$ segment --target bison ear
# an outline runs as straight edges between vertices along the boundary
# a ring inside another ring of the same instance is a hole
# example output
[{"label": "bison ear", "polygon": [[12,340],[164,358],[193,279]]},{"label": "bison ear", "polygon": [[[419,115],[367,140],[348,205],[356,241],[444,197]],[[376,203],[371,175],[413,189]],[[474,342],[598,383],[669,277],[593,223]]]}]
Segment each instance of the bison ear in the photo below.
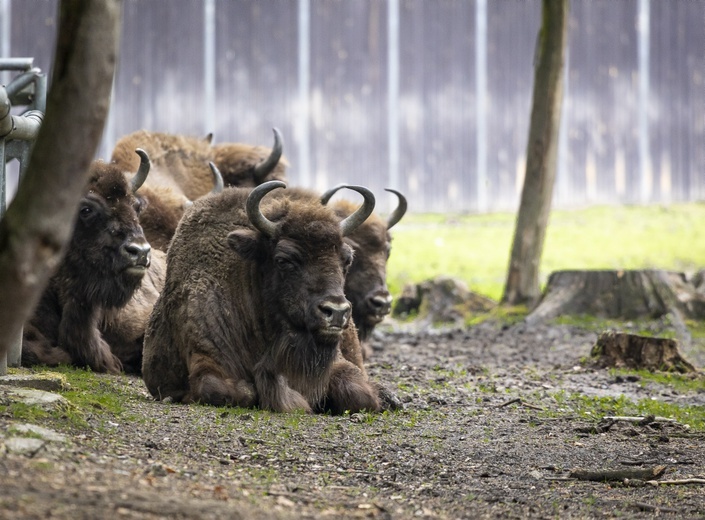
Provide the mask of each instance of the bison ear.
[{"label": "bison ear", "polygon": [[233,231],[229,233],[227,238],[229,247],[237,252],[244,260],[256,260],[258,249],[258,239],[259,235],[256,231],[245,228]]}]

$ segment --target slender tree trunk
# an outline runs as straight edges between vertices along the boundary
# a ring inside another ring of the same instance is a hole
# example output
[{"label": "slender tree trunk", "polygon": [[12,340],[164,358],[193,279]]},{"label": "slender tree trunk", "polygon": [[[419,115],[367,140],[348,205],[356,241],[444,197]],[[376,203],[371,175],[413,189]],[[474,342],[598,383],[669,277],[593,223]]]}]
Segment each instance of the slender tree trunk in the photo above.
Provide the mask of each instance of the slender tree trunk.
[{"label": "slender tree trunk", "polygon": [[16,195],[0,224],[0,356],[4,355],[30,315],[55,267],[60,261],[71,233],[82,190],[87,181],[89,166],[100,140],[109,105],[111,88],[117,57],[121,0],[62,0],[59,10],[59,25],[51,86],[48,96],[46,114],[26,174],[19,187]]},{"label": "slender tree trunk", "polygon": [[526,171],[517,219],[508,273],[502,303],[513,305],[525,304],[530,306],[536,303],[540,297],[539,276],[539,267],[550,210],[556,171],[559,126],[563,93],[562,74],[565,58],[568,13],[569,9],[568,0],[542,0],[542,25],[538,36],[533,97],[527,151]]}]

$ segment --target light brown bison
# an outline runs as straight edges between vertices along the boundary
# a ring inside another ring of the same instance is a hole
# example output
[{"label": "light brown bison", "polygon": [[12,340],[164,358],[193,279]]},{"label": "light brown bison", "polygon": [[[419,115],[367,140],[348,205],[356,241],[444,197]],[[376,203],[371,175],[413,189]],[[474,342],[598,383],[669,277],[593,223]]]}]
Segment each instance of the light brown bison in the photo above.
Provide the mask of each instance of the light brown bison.
[{"label": "light brown bison", "polygon": [[22,361],[23,365],[68,363],[88,367],[97,372],[121,372],[122,362],[112,351],[100,328],[107,314],[126,305],[138,289],[151,263],[151,249],[145,238],[138,219],[141,202],[135,193],[144,181],[149,170],[149,164],[143,151],[139,150],[143,163],[130,183],[117,166],[98,161],[91,165],[92,173],[81,201],[71,240],[64,257],[49,282],[32,317],[25,326],[22,349]]},{"label": "light brown bison", "polygon": [[364,188],[352,187],[366,198],[361,208],[342,221],[318,200],[291,199],[283,195],[262,200],[269,191],[286,186],[280,181],[270,181],[253,190],[234,188],[196,202],[183,217],[167,255],[167,280],[148,323],[144,347],[143,375],[147,388],[156,399],[262,408],[282,412],[297,410],[333,412],[381,409],[377,389],[368,380],[362,365],[360,347],[354,327],[350,326],[351,307],[344,294],[344,279],[353,257],[352,249],[343,241],[372,213],[375,198]]},{"label": "light brown bison", "polygon": [[286,163],[282,156],[281,134],[275,129],[275,147],[270,151],[266,148],[236,143],[211,146],[212,136],[201,138],[141,130],[125,136],[118,141],[113,151],[111,161],[127,172],[135,172],[138,164],[132,151],[138,147],[146,151],[152,162],[151,173],[140,194],[147,204],[140,216],[140,221],[148,240],[155,248],[166,250],[181,217],[194,200],[223,190],[223,180],[209,164],[216,163],[226,175],[225,186],[253,187],[265,181],[273,179],[284,180]]},{"label": "light brown bison", "polygon": [[[392,298],[386,283],[386,268],[391,249],[391,235],[389,230],[402,219],[407,210],[407,199],[399,192],[392,189],[386,189],[398,197],[398,205],[385,221],[378,214],[374,213],[350,235],[346,236],[345,241],[354,249],[354,259],[346,277],[345,288],[345,295],[352,305],[352,315],[362,347],[363,359],[367,359],[371,354],[369,339],[374,329],[391,311]],[[338,186],[324,193],[320,200],[324,204],[328,204],[341,219],[347,218],[357,207],[347,200],[336,200],[329,204],[329,200],[342,186]]]}]

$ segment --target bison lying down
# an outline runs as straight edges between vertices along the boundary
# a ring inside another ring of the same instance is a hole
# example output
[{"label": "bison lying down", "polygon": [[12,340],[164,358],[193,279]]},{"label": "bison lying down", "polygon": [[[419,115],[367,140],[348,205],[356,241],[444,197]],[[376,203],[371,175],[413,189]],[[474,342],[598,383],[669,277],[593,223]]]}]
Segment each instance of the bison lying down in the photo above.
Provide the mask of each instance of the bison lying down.
[{"label": "bison lying down", "polygon": [[128,303],[138,289],[151,262],[151,251],[138,221],[138,214],[141,203],[134,194],[144,181],[149,170],[149,161],[141,149],[142,164],[130,183],[117,166],[100,162],[92,163],[92,174],[79,207],[79,213],[66,254],[48,284],[33,315],[24,328],[22,351],[22,365],[70,363],[79,366],[86,366],[97,372],[121,372],[122,361],[113,353],[101,330],[107,316]]},{"label": "bison lying down", "polygon": [[[386,189],[398,197],[398,205],[385,221],[378,214],[374,213],[352,233],[344,239],[354,249],[354,260],[346,277],[345,288],[345,296],[351,303],[353,308],[352,315],[362,347],[363,358],[367,359],[372,353],[368,342],[374,329],[391,311],[392,298],[386,284],[386,266],[391,250],[391,236],[389,231],[405,215],[407,208],[406,198],[396,190]],[[344,200],[335,201],[329,204],[328,200],[340,189],[340,185],[324,193],[321,199],[324,205],[328,203],[341,220],[354,213],[355,207],[351,202]]]},{"label": "bison lying down", "polygon": [[345,274],[352,262],[352,250],[343,240],[371,214],[375,199],[367,189],[355,187],[366,198],[362,207],[342,221],[318,200],[299,200],[284,196],[270,197],[260,206],[261,199],[271,190],[286,186],[280,181],[270,181],[253,190],[234,188],[197,202],[184,216],[168,252],[167,280],[148,324],[144,347],[143,375],[147,388],[156,399],[172,398],[176,401],[263,408],[276,411],[349,411],[381,409],[377,388],[370,384],[362,366],[359,342],[350,321],[351,308],[343,293]]},{"label": "bison lying down", "polygon": [[[222,190],[223,182],[228,186],[254,187],[267,180],[285,180],[286,161],[282,157],[282,145],[280,132],[275,129],[275,144],[272,150],[264,147],[233,143],[211,146],[211,136],[201,138],[141,130],[122,137],[115,146],[111,160],[126,172],[135,172],[138,165],[133,150],[139,148],[145,150],[152,160],[152,171],[140,194],[148,203],[139,218],[145,235],[152,246],[165,251],[185,210],[196,199]],[[209,162],[213,162],[219,166],[225,178],[215,176],[215,171],[209,167]]]}]

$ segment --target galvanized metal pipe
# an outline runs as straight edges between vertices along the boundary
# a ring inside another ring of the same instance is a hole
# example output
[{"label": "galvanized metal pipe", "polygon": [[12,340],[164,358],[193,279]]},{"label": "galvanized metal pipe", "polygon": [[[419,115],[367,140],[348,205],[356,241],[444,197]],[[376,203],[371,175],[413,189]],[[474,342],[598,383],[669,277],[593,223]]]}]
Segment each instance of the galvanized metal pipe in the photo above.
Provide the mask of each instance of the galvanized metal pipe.
[{"label": "galvanized metal pipe", "polygon": [[11,81],[6,87],[7,95],[11,99],[18,93],[23,89],[35,81],[40,71],[36,68],[34,68],[18,76]]},{"label": "galvanized metal pipe", "polygon": [[25,71],[31,69],[33,65],[33,58],[0,58],[0,69],[5,70]]}]

